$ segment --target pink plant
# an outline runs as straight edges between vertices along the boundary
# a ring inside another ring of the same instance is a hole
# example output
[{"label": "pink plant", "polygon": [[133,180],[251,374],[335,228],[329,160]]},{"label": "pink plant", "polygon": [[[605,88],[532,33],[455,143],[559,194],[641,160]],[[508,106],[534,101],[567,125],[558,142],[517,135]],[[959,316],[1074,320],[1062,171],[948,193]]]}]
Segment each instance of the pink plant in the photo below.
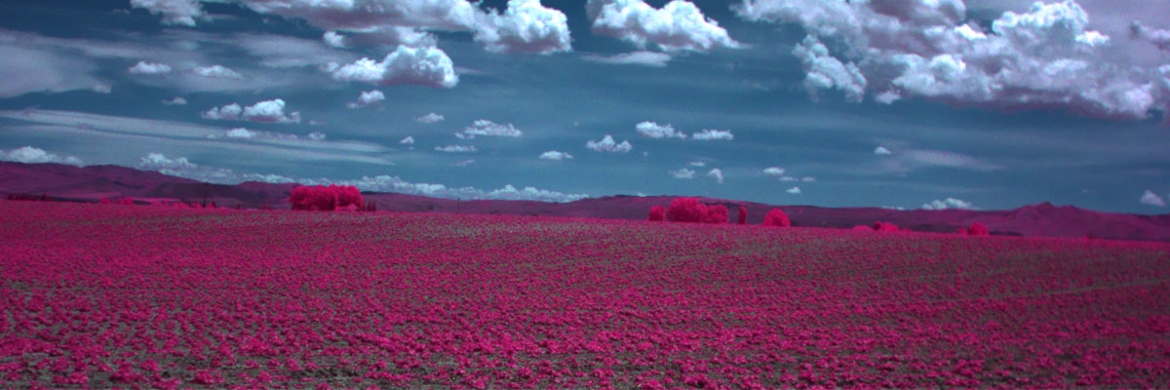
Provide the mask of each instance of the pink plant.
[{"label": "pink plant", "polygon": [[773,208],[766,213],[761,226],[788,227],[792,225],[787,214],[778,208]]},{"label": "pink plant", "polygon": [[660,205],[650,207],[649,216],[648,221],[665,221],[665,208]]},{"label": "pink plant", "polygon": [[745,225],[747,220],[747,209],[745,206],[741,205],[739,207],[738,220],[738,224],[741,225]]},{"label": "pink plant", "polygon": [[989,229],[985,224],[978,222],[973,222],[966,230],[968,235],[975,236],[989,236],[990,234]]},{"label": "pink plant", "polygon": [[293,189],[287,201],[292,204],[293,210],[305,210],[332,211],[349,207],[360,208],[366,205],[363,201],[360,191],[355,186],[343,186],[331,185],[329,186],[298,186]]},{"label": "pink plant", "polygon": [[697,198],[681,197],[673,200],[666,209],[666,216],[669,221],[674,222],[681,222],[702,223],[706,218],[707,210],[707,206],[699,202]]},{"label": "pink plant", "polygon": [[724,205],[712,205],[707,207],[707,211],[702,222],[713,224],[727,224],[729,221],[729,213],[728,208]]},{"label": "pink plant", "polygon": [[896,232],[900,231],[899,227],[893,223],[882,221],[878,221],[873,224],[873,230],[881,232]]}]

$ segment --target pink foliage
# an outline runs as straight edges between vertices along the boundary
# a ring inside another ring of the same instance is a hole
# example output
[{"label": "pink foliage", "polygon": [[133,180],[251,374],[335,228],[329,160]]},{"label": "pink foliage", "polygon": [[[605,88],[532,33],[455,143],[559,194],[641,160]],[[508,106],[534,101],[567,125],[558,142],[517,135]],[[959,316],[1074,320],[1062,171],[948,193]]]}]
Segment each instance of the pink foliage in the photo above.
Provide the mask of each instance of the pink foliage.
[{"label": "pink foliage", "polygon": [[761,226],[789,227],[791,223],[788,215],[778,208],[773,208],[766,213]]},{"label": "pink foliage", "polygon": [[990,232],[988,227],[982,223],[978,222],[973,222],[966,230],[967,234],[973,236],[989,236]]},{"label": "pink foliage", "polygon": [[740,225],[744,225],[746,224],[747,216],[747,210],[745,206],[741,205],[739,207],[738,220],[738,224]]},{"label": "pink foliage", "polygon": [[334,211],[340,209],[344,210],[350,207],[361,208],[365,206],[360,192],[355,186],[343,186],[332,185],[328,186],[299,186],[294,188],[288,200],[294,210]]},{"label": "pink foliage", "polygon": [[896,232],[900,231],[899,226],[889,222],[879,221],[874,223],[873,228],[874,231],[885,232]]},{"label": "pink foliage", "polygon": [[728,208],[724,205],[712,205],[707,207],[707,212],[704,218],[704,223],[717,224],[727,224],[729,221],[729,213]]},{"label": "pink foliage", "polygon": [[665,209],[662,205],[651,206],[649,213],[649,221],[665,221]]},{"label": "pink foliage", "polygon": [[1031,238],[962,239],[938,234],[860,234],[837,229],[745,229],[687,225],[660,229],[635,221],[397,212],[374,218],[341,214],[99,206],[93,204],[0,202],[0,378],[3,388],[614,388],[672,389],[677,388],[1165,388],[1170,381],[1170,328],[1168,244]]},{"label": "pink foliage", "polygon": [[674,222],[683,222],[700,223],[704,221],[707,213],[707,206],[699,202],[697,198],[684,197],[674,199],[666,209],[666,216],[669,221]]}]

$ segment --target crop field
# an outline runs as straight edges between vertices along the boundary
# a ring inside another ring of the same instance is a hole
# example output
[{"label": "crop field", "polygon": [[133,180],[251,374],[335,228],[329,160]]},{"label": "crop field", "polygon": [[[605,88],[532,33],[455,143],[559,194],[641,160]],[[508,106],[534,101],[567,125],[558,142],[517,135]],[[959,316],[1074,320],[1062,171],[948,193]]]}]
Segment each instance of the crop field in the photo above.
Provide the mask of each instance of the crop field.
[{"label": "crop field", "polygon": [[1086,240],[973,237],[938,234],[444,214],[241,211],[0,201],[0,387],[67,388],[355,388],[378,387],[506,389],[555,388],[659,388],[919,387],[1170,388],[1170,245]]}]

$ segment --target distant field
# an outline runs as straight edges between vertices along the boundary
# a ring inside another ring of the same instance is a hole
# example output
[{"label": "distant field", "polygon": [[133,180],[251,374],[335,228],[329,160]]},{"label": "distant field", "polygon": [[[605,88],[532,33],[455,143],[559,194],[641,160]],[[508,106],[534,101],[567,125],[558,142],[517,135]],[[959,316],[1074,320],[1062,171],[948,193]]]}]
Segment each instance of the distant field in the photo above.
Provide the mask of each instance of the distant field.
[{"label": "distant field", "polygon": [[947,387],[1170,388],[1170,245],[1092,240],[1016,238],[724,225],[695,225],[583,219],[395,213],[248,212],[157,207],[0,201],[0,387],[234,387],[613,388]]}]

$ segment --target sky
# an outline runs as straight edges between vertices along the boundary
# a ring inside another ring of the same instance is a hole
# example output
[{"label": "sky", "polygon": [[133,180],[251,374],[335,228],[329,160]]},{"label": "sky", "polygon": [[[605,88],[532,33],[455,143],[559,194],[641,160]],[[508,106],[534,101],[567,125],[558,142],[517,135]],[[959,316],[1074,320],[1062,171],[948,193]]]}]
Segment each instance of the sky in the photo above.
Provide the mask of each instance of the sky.
[{"label": "sky", "polygon": [[689,1],[595,0],[581,1],[347,0],[43,0],[0,2],[0,160],[88,165],[114,164],[220,183],[251,181],[349,184],[368,190],[467,199],[525,199],[560,201],[615,195],[690,195],[792,205],[849,207],[1009,209],[1046,201],[1102,211],[1165,214],[1170,186],[1170,0],[1072,0],[1039,2],[1007,0],[776,0]]}]

